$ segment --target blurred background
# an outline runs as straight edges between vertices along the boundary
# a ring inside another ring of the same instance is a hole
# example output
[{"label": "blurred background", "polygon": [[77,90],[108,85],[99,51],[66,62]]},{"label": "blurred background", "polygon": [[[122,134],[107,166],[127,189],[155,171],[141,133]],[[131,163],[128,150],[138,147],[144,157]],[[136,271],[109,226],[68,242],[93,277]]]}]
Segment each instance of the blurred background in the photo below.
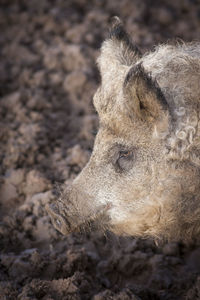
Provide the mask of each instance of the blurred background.
[{"label": "blurred background", "polygon": [[95,300],[112,299],[166,299],[200,299],[200,248],[198,244],[186,245],[179,243],[170,243],[157,247],[152,241],[121,237],[95,232],[84,234],[74,234],[64,237],[54,229],[43,207],[55,197],[54,188],[63,182],[70,183],[80,171],[89,159],[98,125],[98,119],[92,104],[92,98],[100,80],[96,62],[101,44],[107,35],[111,17],[117,15],[123,20],[125,27],[142,52],[152,50],[154,45],[176,39],[187,41],[199,40],[200,32],[200,2],[196,0],[109,0],[30,0],[0,0],[0,186],[0,299],[49,299],[91,299]]}]

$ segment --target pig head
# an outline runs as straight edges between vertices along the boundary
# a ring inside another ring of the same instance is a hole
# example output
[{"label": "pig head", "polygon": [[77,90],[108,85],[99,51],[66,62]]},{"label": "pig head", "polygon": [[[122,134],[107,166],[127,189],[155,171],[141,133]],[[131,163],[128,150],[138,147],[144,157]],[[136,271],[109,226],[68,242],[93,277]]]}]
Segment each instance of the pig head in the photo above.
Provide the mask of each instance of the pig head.
[{"label": "pig head", "polygon": [[96,137],[93,151],[89,162],[74,181],[70,187],[66,188],[59,199],[47,207],[55,227],[64,234],[74,231],[96,219],[101,226],[119,234],[147,237],[171,239],[189,239],[200,233],[200,162],[199,158],[200,150],[199,125],[200,81],[200,44],[178,45],[163,45],[156,48],[154,52],[142,56],[138,49],[131,41],[120,20],[116,16],[112,25],[109,38],[103,43],[98,63],[101,76],[101,84],[94,97],[94,105],[99,116],[99,130]]}]

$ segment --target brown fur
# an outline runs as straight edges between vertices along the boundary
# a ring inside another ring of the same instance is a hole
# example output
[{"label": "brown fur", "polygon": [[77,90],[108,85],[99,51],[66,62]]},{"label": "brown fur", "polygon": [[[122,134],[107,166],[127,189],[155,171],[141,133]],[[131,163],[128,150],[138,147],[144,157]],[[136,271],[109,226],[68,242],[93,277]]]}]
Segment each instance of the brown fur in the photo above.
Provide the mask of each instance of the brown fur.
[{"label": "brown fur", "polygon": [[122,25],[121,21],[117,18],[114,22],[109,39],[103,43],[98,63],[102,79],[101,85],[94,96],[94,105],[100,117],[100,127],[96,138],[93,152],[89,162],[72,184],[52,208],[47,208],[57,229],[65,234],[86,221],[104,215],[109,218],[103,221],[110,229],[119,234],[148,237],[172,239],[183,239],[187,240],[199,236],[200,228],[200,123],[200,43],[188,44],[166,45],[158,46],[154,51],[142,56],[136,46],[131,42]]}]

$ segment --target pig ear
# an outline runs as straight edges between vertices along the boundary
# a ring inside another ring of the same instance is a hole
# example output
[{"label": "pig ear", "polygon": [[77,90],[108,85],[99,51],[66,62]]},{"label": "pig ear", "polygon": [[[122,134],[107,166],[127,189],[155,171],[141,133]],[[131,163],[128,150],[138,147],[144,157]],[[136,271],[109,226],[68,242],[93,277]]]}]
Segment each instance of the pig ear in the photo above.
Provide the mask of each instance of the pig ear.
[{"label": "pig ear", "polygon": [[131,66],[133,64],[142,56],[137,46],[132,43],[130,37],[126,32],[121,21],[118,17],[114,17],[112,23],[109,38],[104,41],[101,48],[101,52],[100,56],[97,61],[102,76],[103,78],[105,74],[110,75],[111,79],[113,76],[113,70],[118,71],[118,67],[121,65]]},{"label": "pig ear", "polygon": [[123,91],[126,101],[125,103],[128,107],[129,112],[132,111],[136,115],[141,118],[145,119],[159,119],[163,116],[168,114],[168,105],[164,96],[161,90],[156,81],[152,79],[150,75],[146,73],[142,65],[139,64],[132,67],[126,75],[123,87]]}]

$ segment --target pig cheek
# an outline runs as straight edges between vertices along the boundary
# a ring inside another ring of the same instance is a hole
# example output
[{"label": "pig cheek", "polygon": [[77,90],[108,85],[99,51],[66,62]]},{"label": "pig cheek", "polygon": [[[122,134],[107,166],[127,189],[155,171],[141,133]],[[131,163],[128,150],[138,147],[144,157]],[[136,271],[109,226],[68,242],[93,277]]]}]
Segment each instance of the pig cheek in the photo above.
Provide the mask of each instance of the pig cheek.
[{"label": "pig cheek", "polygon": [[[140,212],[141,207],[145,206],[145,202],[148,197],[149,189],[144,188],[144,185],[137,182],[132,181],[130,185],[124,183],[124,185],[118,188],[114,191],[113,187],[112,197],[109,197],[112,205],[111,209],[108,211],[110,219],[111,226],[113,226],[113,231],[116,233],[121,233],[124,231],[123,228],[124,227],[134,226],[133,225],[129,225],[137,221],[133,219],[137,216],[138,209]],[[128,228],[127,229],[129,232]]]}]

